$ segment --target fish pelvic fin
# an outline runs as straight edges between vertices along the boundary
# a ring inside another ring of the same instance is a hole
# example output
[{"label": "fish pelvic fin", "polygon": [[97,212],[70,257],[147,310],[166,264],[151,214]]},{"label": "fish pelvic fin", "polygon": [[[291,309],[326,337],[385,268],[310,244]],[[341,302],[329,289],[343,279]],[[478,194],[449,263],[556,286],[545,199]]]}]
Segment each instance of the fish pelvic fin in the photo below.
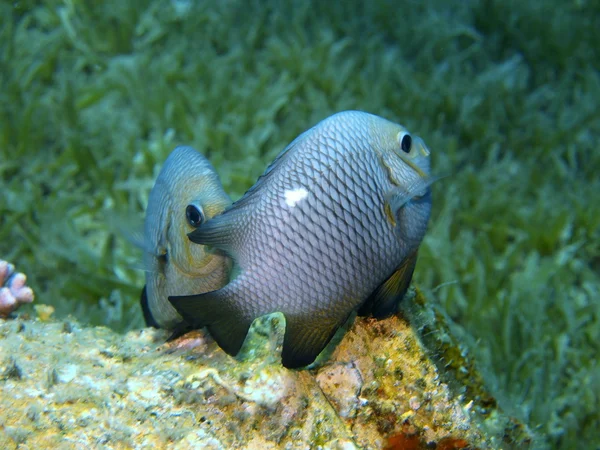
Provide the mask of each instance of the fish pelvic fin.
[{"label": "fish pelvic fin", "polygon": [[171,328],[171,333],[167,339],[166,341],[169,342],[175,340],[193,330],[194,328],[188,324],[184,321],[177,324],[175,326],[172,330]]},{"label": "fish pelvic fin", "polygon": [[146,326],[156,328],[160,328],[159,324],[155,320],[151,312],[148,304],[147,289],[146,285],[144,285],[141,294],[140,298],[140,302]]},{"label": "fish pelvic fin", "polygon": [[390,214],[394,217],[397,213],[404,205],[412,200],[418,200],[430,196],[430,186],[443,177],[429,177],[427,178],[420,178],[415,182],[407,187],[395,187],[388,192],[385,197],[385,203],[386,213],[390,219]]},{"label": "fish pelvic fin", "polygon": [[417,260],[417,252],[415,252],[403,261],[393,274],[374,291],[358,310],[358,315],[363,316],[371,315],[376,318],[382,318],[395,313],[399,302],[404,296],[410,284]]},{"label": "fish pelvic fin", "polygon": [[295,316],[286,314],[286,326],[282,351],[282,363],[285,367],[294,369],[304,367],[314,362],[317,357],[325,348],[334,336],[336,332],[348,319],[350,313],[338,319],[327,317],[322,321],[318,320],[313,316]]},{"label": "fish pelvic fin", "polygon": [[206,327],[219,346],[227,353],[233,356],[237,355],[242,346],[254,318],[247,315],[239,308],[227,289],[222,289],[202,294],[186,296],[171,296],[168,300],[190,326],[194,328]]}]

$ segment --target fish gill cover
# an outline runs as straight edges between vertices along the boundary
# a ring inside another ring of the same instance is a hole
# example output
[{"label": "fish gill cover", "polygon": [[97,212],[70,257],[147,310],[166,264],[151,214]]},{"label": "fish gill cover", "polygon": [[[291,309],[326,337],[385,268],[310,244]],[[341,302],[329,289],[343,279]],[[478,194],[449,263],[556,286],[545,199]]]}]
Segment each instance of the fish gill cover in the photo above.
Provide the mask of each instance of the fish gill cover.
[{"label": "fish gill cover", "polygon": [[595,447],[600,442],[598,409],[600,382],[598,366],[600,271],[600,202],[594,200],[600,190],[599,116],[600,84],[600,12],[596,2],[528,1],[334,2],[210,1],[81,2],[52,0],[44,3],[24,1],[0,3],[0,256],[26,272],[40,302],[54,305],[57,316],[73,315],[92,324],[104,324],[120,330],[143,326],[137,299],[143,282],[139,253],[121,240],[120,216],[135,216],[141,223],[149,192],[164,160],[177,143],[195,146],[210,158],[232,198],[238,198],[291,139],[308,126],[339,110],[362,109],[401,123],[423,137],[434,152],[433,168],[453,175],[433,186],[435,200],[430,229],[421,247],[415,282],[447,312],[466,346],[474,353],[501,403],[545,437],[541,445],[552,448]]}]

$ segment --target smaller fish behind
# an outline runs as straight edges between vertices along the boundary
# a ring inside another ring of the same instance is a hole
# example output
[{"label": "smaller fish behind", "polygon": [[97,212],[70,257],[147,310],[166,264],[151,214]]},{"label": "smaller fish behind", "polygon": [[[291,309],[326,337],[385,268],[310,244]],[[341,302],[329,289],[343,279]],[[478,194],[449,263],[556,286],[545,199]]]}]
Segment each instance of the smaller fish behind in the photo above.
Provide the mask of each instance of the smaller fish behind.
[{"label": "smaller fish behind", "polygon": [[174,295],[189,295],[221,289],[227,282],[232,261],[220,251],[208,251],[205,246],[193,244],[186,235],[214,216],[221,213],[232,202],[224,190],[217,174],[208,160],[193,148],[181,146],[174,149],[167,159],[150,193],[145,219],[143,248],[145,252],[146,284],[142,292],[141,303],[146,325],[174,330],[181,326],[183,319],[168,301],[168,297]]}]

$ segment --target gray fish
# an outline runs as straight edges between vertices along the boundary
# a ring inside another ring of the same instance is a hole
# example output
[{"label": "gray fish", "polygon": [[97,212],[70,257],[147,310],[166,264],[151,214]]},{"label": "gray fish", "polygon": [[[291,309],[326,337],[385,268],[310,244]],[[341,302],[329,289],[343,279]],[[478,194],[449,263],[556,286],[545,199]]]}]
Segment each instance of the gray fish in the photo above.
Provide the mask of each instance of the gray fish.
[{"label": "gray fish", "polygon": [[223,213],[207,222],[188,235],[193,242],[222,249],[233,258],[236,277],[222,289],[204,294],[169,298],[172,304],[187,321],[196,326],[206,326],[219,345],[230,354],[237,355],[253,319],[272,312],[282,312],[287,320],[282,352],[282,363],[289,368],[302,367],[312,362],[354,310],[361,314],[382,317],[393,312],[408,287],[415,264],[417,251],[426,230],[431,208],[429,152],[423,141],[401,126],[374,115],[356,111],[348,111],[333,115],[297,137],[274,161],[246,194]]},{"label": "gray fish", "polygon": [[187,237],[188,233],[200,226],[207,220],[220,213],[231,204],[231,200],[224,191],[218,176],[210,163],[206,158],[191,147],[177,147],[168,157],[150,193],[145,219],[143,247],[145,251],[146,284],[142,292],[141,303],[147,325],[169,329],[175,329],[182,326],[182,318],[167,300],[170,295],[196,294],[221,288],[228,282],[231,260],[221,252],[208,251],[205,247],[191,243]]}]

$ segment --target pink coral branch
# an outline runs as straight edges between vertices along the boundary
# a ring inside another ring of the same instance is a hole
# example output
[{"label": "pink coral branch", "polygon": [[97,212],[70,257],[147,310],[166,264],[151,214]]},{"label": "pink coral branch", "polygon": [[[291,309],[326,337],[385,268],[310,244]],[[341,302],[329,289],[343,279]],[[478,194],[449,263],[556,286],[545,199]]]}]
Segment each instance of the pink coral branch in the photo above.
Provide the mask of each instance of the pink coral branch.
[{"label": "pink coral branch", "polygon": [[0,260],[0,317],[5,317],[18,308],[22,303],[31,303],[34,299],[34,294],[32,289],[26,285],[26,277],[24,273],[15,272],[15,266],[5,261]]}]

